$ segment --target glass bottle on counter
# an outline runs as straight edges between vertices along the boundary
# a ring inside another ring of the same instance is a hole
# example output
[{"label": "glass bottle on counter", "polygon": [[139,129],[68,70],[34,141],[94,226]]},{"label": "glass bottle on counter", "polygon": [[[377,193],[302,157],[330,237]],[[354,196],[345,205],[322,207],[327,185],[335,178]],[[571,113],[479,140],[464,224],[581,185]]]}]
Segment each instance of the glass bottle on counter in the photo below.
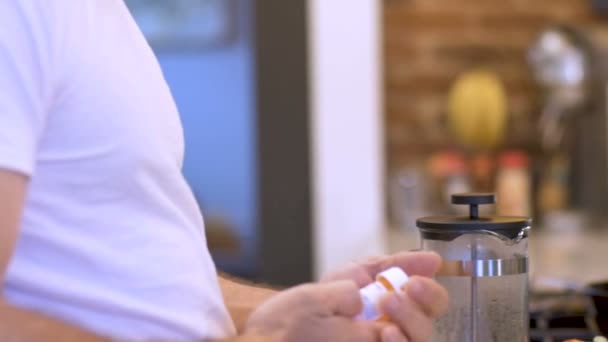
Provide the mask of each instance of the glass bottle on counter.
[{"label": "glass bottle on counter", "polygon": [[529,159],[526,153],[519,151],[508,151],[503,153],[499,157],[499,167],[496,179],[496,187],[498,199],[497,210],[499,215],[504,216],[523,216],[527,217],[531,216],[531,180],[529,168]]}]

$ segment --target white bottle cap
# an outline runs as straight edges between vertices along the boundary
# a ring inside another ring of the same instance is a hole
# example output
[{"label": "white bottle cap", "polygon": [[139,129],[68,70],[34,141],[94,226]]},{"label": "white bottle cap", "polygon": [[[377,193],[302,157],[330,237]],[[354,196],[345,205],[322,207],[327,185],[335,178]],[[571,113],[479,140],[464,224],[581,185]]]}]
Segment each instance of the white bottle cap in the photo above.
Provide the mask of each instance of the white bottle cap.
[{"label": "white bottle cap", "polygon": [[409,277],[401,268],[397,267],[392,267],[377,275],[377,280],[383,278],[393,287],[394,291],[398,292],[402,292],[402,287],[409,281]]},{"label": "white bottle cap", "polygon": [[[402,287],[408,282],[409,278],[407,274],[401,269],[397,267],[392,267],[380,273],[376,276],[377,281],[370,284],[361,289],[360,292],[363,303],[363,310],[355,319],[371,321],[379,319],[382,316],[377,306],[382,297],[393,291],[397,293],[402,291]],[[392,290],[387,287],[386,283],[390,284]]]},{"label": "white bottle cap", "polygon": [[356,318],[360,320],[364,320],[371,321],[376,320],[382,316],[378,310],[377,305],[381,298],[389,292],[387,288],[382,285],[378,283],[374,282],[361,289],[360,292],[363,303],[363,310]]}]

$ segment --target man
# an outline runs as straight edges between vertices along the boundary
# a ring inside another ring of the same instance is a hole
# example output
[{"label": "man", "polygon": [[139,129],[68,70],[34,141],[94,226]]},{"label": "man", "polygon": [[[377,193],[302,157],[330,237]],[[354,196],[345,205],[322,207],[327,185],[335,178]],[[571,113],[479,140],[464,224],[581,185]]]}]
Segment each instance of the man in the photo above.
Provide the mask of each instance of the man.
[{"label": "man", "polygon": [[[0,204],[0,273],[4,287],[0,308],[0,341],[101,341],[114,340],[195,341],[425,341],[429,336],[431,320],[446,308],[446,291],[429,278],[437,269],[441,260],[434,254],[404,254],[351,265],[325,278],[323,283],[303,285],[278,294],[218,278],[202,232],[203,223],[193,196],[182,175],[183,139],[178,114],[155,57],[132,19],[122,0],[0,0]],[[393,323],[357,322],[353,318],[362,308],[357,288],[371,282],[375,273],[396,264],[414,276],[401,294],[384,297],[381,307]]]}]

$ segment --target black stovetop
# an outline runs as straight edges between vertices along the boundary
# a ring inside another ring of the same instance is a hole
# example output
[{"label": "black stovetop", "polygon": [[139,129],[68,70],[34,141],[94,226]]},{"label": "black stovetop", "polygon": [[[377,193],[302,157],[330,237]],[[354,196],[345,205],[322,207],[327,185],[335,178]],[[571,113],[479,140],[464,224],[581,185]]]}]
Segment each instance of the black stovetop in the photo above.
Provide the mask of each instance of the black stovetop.
[{"label": "black stovetop", "polygon": [[601,323],[597,317],[596,311],[590,298],[586,296],[573,294],[555,293],[547,293],[543,294],[532,294],[530,300],[530,342],[562,342],[569,339],[577,339],[585,341],[591,341],[596,337],[602,335],[598,327],[598,322]]}]

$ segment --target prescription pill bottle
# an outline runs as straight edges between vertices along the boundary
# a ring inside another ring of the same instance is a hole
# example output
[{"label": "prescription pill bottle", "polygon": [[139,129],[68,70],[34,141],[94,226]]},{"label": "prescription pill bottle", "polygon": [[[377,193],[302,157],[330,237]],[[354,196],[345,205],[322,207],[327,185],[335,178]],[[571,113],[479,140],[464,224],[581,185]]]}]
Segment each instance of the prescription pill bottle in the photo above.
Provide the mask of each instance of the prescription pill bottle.
[{"label": "prescription pill bottle", "polygon": [[393,267],[384,271],[377,275],[376,281],[366,286],[360,290],[361,297],[363,302],[363,310],[355,319],[370,321],[383,319],[382,315],[378,309],[378,305],[381,299],[388,294],[394,292],[401,292],[403,287],[407,282],[409,278],[407,274],[401,269],[397,267]]}]

